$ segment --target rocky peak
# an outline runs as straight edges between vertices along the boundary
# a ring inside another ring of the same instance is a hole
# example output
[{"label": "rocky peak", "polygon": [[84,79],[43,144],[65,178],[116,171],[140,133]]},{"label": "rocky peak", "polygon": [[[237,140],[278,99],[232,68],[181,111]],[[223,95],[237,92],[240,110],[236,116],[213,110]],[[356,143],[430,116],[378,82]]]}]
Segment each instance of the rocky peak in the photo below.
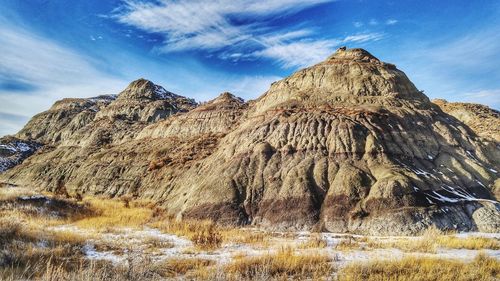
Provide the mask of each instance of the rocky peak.
[{"label": "rocky peak", "polygon": [[[388,64],[381,62],[364,50],[343,48],[323,63],[298,71],[289,77],[277,82],[258,100],[246,103],[228,93],[224,93],[214,100],[195,107],[188,98],[161,99],[155,100],[157,88],[147,80],[134,81],[119,98],[100,110],[90,122],[74,114],[48,115],[48,119],[37,118],[42,125],[47,120],[65,120],[47,129],[51,132],[65,128],[81,128],[68,141],[56,147],[41,150],[19,165],[0,174],[0,181],[41,187],[47,190],[55,190],[63,183],[69,194],[81,193],[117,196],[128,194],[159,202],[173,217],[208,219],[227,224],[249,223],[275,229],[294,228],[381,235],[416,234],[433,225],[443,230],[500,232],[500,215],[498,211],[500,156],[497,144],[477,137],[460,121],[438,109],[410,81],[403,72]],[[3,152],[9,157],[17,150],[7,142]],[[83,110],[86,117],[94,116],[90,110]],[[48,135],[44,129],[38,135]]]},{"label": "rocky peak", "polygon": [[348,49],[346,47],[342,47],[338,49],[337,50],[337,51],[326,60],[326,62],[339,61],[343,60],[347,60],[359,62],[363,62],[380,63],[380,60],[365,50],[360,48],[356,48]]},{"label": "rocky peak", "polygon": [[216,98],[209,102],[212,103],[232,103],[243,104],[244,102],[244,100],[243,99],[232,94],[228,92],[223,92]]},{"label": "rocky peak", "polygon": [[382,62],[365,50],[361,49],[353,49],[341,48],[325,61],[311,67],[300,70],[286,78],[273,84],[268,92],[256,102],[256,113],[275,108],[297,107],[340,106],[356,106],[360,105],[375,106],[406,107],[413,107],[428,108],[430,103],[428,98],[420,91],[414,85],[403,72],[399,70],[393,65]]},{"label": "rocky peak", "polygon": [[142,78],[141,78],[130,83],[126,89],[119,94],[118,99],[122,100],[126,99],[141,100],[145,99],[150,100],[160,100],[180,98],[182,97],[166,90],[161,86],[157,85],[150,81]]}]

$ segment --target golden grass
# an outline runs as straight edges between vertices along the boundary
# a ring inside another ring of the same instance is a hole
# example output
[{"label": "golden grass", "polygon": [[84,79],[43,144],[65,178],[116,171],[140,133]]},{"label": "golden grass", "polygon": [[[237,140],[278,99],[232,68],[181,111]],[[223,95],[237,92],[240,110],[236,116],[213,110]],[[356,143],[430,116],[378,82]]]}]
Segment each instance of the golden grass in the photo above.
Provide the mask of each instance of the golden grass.
[{"label": "golden grass", "polygon": [[197,248],[207,250],[212,250],[221,246],[223,241],[223,237],[219,228],[216,224],[208,220],[199,221],[201,220],[175,220],[174,218],[168,217],[159,220],[151,224],[151,226],[159,229],[164,232],[186,237],[192,241]]},{"label": "golden grass", "polygon": [[250,244],[255,245],[257,244],[261,246],[268,246],[271,236],[267,233],[259,231],[258,232],[250,229],[240,228],[222,228],[221,232],[224,241],[242,244]]},{"label": "golden grass", "polygon": [[396,248],[406,252],[416,252],[435,253],[439,247],[444,248],[478,250],[485,249],[500,250],[500,244],[499,239],[479,237],[472,237],[461,238],[453,236],[453,234],[445,234],[437,229],[435,228],[430,228],[424,232],[422,236],[415,238],[406,238],[389,241],[377,241],[370,238],[366,243],[367,247],[372,248]]},{"label": "golden grass", "polygon": [[83,218],[75,222],[78,227],[94,229],[102,229],[116,227],[138,227],[143,226],[149,222],[150,222],[153,216],[153,211],[151,208],[140,206],[131,206],[130,203],[126,203],[115,200],[92,198],[85,198],[84,202],[90,205],[90,206],[98,215]]},{"label": "golden grass", "polygon": [[366,263],[352,263],[341,269],[338,273],[338,281],[355,281],[359,280],[370,281],[447,281],[451,280],[456,281],[481,281],[498,280],[500,271],[500,263],[498,260],[479,254],[473,261],[468,263],[455,260],[430,258],[406,257],[398,261],[374,261]]},{"label": "golden grass", "polygon": [[312,254],[305,254],[299,255],[291,248],[283,248],[276,253],[262,256],[237,258],[231,263],[227,265],[224,269],[226,273],[234,278],[240,278],[246,280],[250,280],[254,279],[265,280],[266,276],[270,278],[285,278],[302,279],[311,278],[314,280],[327,279],[333,272],[332,260],[328,256],[314,253]]},{"label": "golden grass", "polygon": [[472,237],[460,238],[452,236],[443,236],[436,237],[436,243],[441,247],[448,248],[461,249],[478,250],[485,249],[500,250],[500,244],[499,240],[492,238],[476,237]]},{"label": "golden grass", "polygon": [[162,264],[160,266],[165,273],[164,275],[167,277],[176,277],[185,275],[192,271],[195,276],[203,272],[206,268],[215,264],[216,263],[212,260],[196,258],[191,259],[170,259],[166,261]]},{"label": "golden grass", "polygon": [[4,201],[11,200],[18,198],[20,196],[31,196],[37,194],[31,189],[27,188],[23,187],[23,188],[18,187],[12,188],[13,187],[0,186],[0,201]]}]

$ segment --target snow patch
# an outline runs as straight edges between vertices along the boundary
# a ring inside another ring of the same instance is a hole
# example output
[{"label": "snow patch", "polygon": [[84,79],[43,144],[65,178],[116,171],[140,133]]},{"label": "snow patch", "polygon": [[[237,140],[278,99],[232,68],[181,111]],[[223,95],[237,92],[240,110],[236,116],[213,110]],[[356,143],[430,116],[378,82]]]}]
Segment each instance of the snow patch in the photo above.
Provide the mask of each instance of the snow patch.
[{"label": "snow patch", "polygon": [[161,86],[157,85],[154,85],[154,92],[157,98],[162,99],[169,99],[178,98],[181,97],[177,95],[168,91]]},{"label": "snow patch", "polygon": [[112,262],[113,264],[117,264],[122,263],[125,259],[126,258],[116,255],[109,251],[103,251],[101,252],[96,250],[94,245],[89,243],[88,243],[83,246],[82,250],[84,254],[88,259],[93,260],[106,260]]}]

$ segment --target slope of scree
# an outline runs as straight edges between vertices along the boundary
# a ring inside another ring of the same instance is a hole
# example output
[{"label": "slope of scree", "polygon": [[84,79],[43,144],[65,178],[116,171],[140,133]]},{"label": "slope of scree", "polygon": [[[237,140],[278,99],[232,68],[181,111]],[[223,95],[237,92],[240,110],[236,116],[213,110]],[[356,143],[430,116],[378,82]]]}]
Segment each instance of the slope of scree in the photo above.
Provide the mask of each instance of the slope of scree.
[{"label": "slope of scree", "polygon": [[[74,194],[83,193],[117,196],[128,194],[157,201],[179,218],[209,218],[225,224],[251,224],[276,229],[294,228],[370,234],[415,234],[434,224],[441,229],[499,232],[500,218],[495,193],[499,186],[500,153],[496,143],[483,141],[465,124],[444,113],[410,82],[404,73],[391,64],[383,63],[363,49],[341,49],[323,62],[295,73],[276,83],[257,100],[246,103],[228,93],[196,108],[159,120],[141,115],[156,116],[148,110],[135,111],[136,107],[155,99],[151,92],[143,94],[140,86],[125,91],[114,101],[97,113],[89,128],[103,119],[109,122],[110,142],[89,142],[80,128],[74,133],[81,141],[68,140],[29,158],[19,165],[0,175],[0,180]],[[135,101],[123,103],[126,109],[122,109],[121,96]],[[120,127],[124,119],[128,126]]]}]

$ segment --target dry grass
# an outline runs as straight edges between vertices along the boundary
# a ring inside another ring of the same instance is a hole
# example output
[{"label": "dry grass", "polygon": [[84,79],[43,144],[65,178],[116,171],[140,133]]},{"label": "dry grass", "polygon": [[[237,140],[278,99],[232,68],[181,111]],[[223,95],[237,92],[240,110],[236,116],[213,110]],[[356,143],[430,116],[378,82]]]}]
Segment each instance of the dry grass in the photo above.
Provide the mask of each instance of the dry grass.
[{"label": "dry grass", "polygon": [[344,239],[343,239],[338,243],[335,245],[335,249],[341,251],[361,250],[364,247],[354,238],[349,236]]},{"label": "dry grass", "polygon": [[51,259],[48,260],[40,260],[28,265],[22,270],[0,269],[0,280],[10,281],[25,280],[50,281],[107,281],[112,280],[135,281],[154,281],[165,280],[161,270],[154,265],[144,266],[127,266],[117,267],[105,262],[77,262],[73,268],[67,268],[64,263],[57,262]]},{"label": "dry grass", "polygon": [[477,281],[498,280],[500,271],[500,262],[493,258],[488,257],[484,255],[478,255],[472,262],[468,263],[454,260],[429,258],[406,257],[398,261],[375,261],[367,263],[356,263],[350,264],[343,268],[338,273],[338,281],[355,281],[359,280],[370,281],[447,281],[451,280],[456,281]]},{"label": "dry grass", "polygon": [[186,237],[192,241],[197,248],[205,250],[212,250],[220,247],[223,241],[223,237],[219,228],[216,224],[211,221],[205,220],[206,221],[190,220],[176,220],[168,216],[167,218],[163,218],[151,224],[154,227],[159,229],[164,232]]},{"label": "dry grass", "polygon": [[225,228],[220,230],[224,241],[236,243],[243,244],[259,245],[264,247],[268,246],[271,236],[267,233],[259,231],[259,232],[250,229],[240,228]]},{"label": "dry grass", "polygon": [[[19,200],[17,191],[0,189],[0,280],[107,280],[157,280],[176,278],[183,278],[191,280],[311,280],[332,279],[335,260],[328,256],[319,254],[308,249],[325,248],[327,244],[320,234],[312,235],[309,240],[297,246],[308,254],[300,254],[292,248],[282,248],[278,252],[256,257],[248,257],[243,254],[235,255],[229,264],[217,266],[214,261],[196,258],[190,259],[172,259],[158,264],[141,257],[130,257],[125,264],[117,266],[104,262],[90,262],[84,257],[83,246],[91,235],[76,233],[70,230],[54,232],[47,230],[47,226],[71,223],[92,233],[92,229],[103,230],[149,226],[155,227],[164,232],[189,238],[195,246],[193,254],[201,250],[211,250],[221,247],[223,242],[269,246],[273,234],[242,229],[222,228],[209,221],[187,220],[179,221],[165,215],[165,210],[156,207],[147,201],[134,201],[127,197],[117,200],[86,198],[81,201],[51,197],[49,201]],[[408,257],[400,261],[376,261],[365,264],[352,264],[340,270],[337,280],[392,280],[396,281],[431,280],[492,280],[499,277],[500,267],[497,260],[480,255],[471,263],[440,259]],[[394,241],[375,241],[371,239],[347,237],[335,247],[339,250],[361,249],[365,247],[378,248],[394,247],[409,252],[434,252],[438,247],[500,250],[499,240],[477,237],[459,238],[444,234],[435,229],[429,229],[420,237],[412,239],[401,239]],[[162,240],[152,238],[145,243],[155,248],[173,246]],[[294,234],[288,233],[287,239],[295,239]]]},{"label": "dry grass", "polygon": [[165,273],[165,276],[170,277],[177,277],[185,275],[191,272],[195,275],[203,275],[206,268],[214,265],[215,263],[214,261],[206,259],[192,258],[194,259],[170,259],[160,266]]},{"label": "dry grass", "polygon": [[452,235],[454,234],[446,234],[435,228],[430,228],[424,232],[422,236],[413,239],[411,238],[399,239],[391,241],[376,241],[372,239],[369,239],[366,244],[368,248],[396,248],[406,252],[414,252],[435,253],[438,248],[467,249],[474,250],[489,249],[496,250],[500,249],[500,242],[496,238],[473,237],[459,238]]},{"label": "dry grass", "polygon": [[14,276],[22,276],[37,277],[43,272],[47,271],[47,264],[52,263],[69,270],[81,261],[83,257],[82,250],[84,239],[78,235],[66,233],[55,233],[45,230],[40,226],[36,226],[13,221],[10,217],[3,217],[0,220],[0,280],[9,279],[14,280]]},{"label": "dry grass", "polygon": [[275,253],[257,257],[249,257],[237,258],[231,263],[224,268],[224,272],[233,278],[237,278],[245,280],[267,280],[266,275],[269,279],[282,278],[305,279],[307,278],[315,280],[325,279],[333,273],[332,259],[327,256],[318,254],[307,254],[299,255],[291,248],[284,248]]},{"label": "dry grass", "polygon": [[326,248],[327,246],[327,241],[320,235],[322,234],[315,233],[311,235],[311,236],[307,241],[302,243],[298,246],[300,249],[315,248]]},{"label": "dry grass", "polygon": [[220,232],[215,224],[209,224],[208,227],[197,232],[192,235],[191,240],[195,246],[201,249],[206,249],[210,250],[218,248],[222,245],[222,236]]},{"label": "dry grass", "polygon": [[78,227],[94,229],[103,229],[115,227],[139,227],[144,225],[151,221],[153,217],[153,211],[151,208],[143,206],[137,206],[131,205],[131,203],[127,201],[122,201],[102,199],[92,198],[87,198],[83,201],[91,206],[90,207],[97,213],[97,215],[84,218],[77,221],[75,223]]},{"label": "dry grass", "polygon": [[477,237],[472,237],[460,238],[452,236],[443,236],[445,235],[437,237],[436,242],[440,247],[448,248],[461,249],[478,250],[485,249],[500,250],[500,244],[499,240],[491,238]]}]

